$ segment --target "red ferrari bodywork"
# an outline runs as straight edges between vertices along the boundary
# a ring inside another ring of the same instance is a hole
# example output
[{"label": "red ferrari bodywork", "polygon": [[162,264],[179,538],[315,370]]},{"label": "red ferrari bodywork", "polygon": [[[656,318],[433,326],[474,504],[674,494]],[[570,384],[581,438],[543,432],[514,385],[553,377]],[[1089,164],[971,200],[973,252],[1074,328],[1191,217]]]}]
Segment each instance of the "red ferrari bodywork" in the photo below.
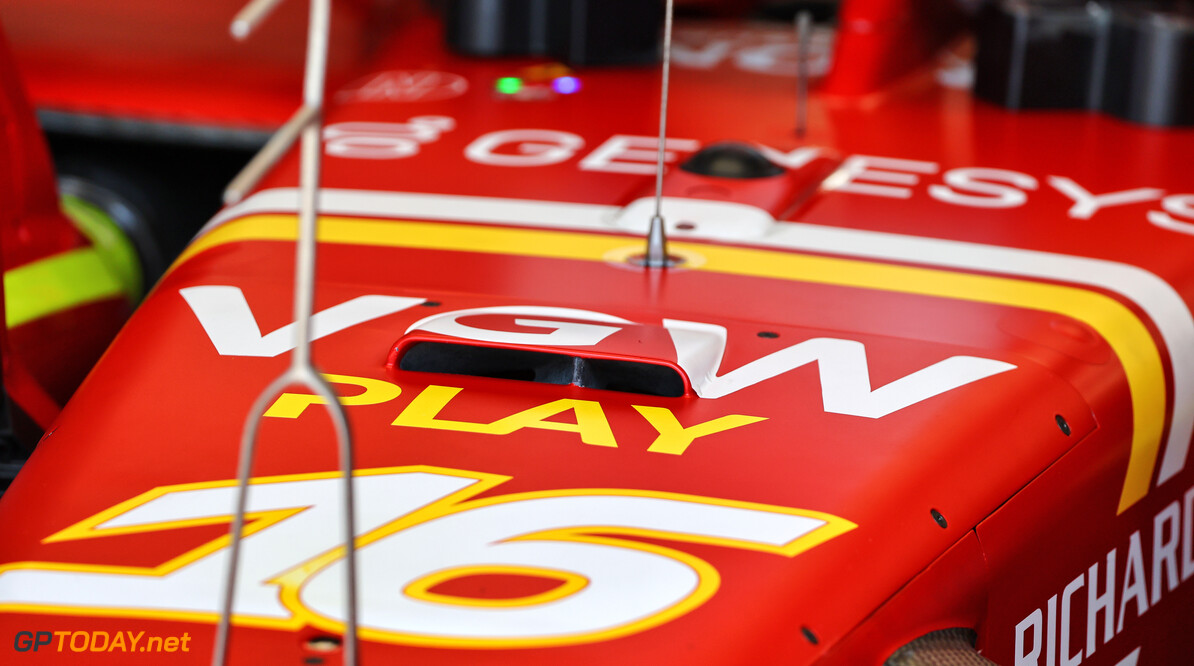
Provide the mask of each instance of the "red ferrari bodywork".
[{"label": "red ferrari bodywork", "polygon": [[[814,91],[806,137],[796,138],[789,31],[734,23],[679,25],[664,206],[680,267],[647,271],[632,264],[650,213],[659,73],[651,67],[578,70],[579,92],[495,92],[503,76],[534,81],[533,60],[469,60],[446,51],[437,20],[424,16],[397,23],[373,59],[327,97],[314,359],[343,394],[357,442],[363,664],[878,664],[913,638],[953,626],[974,629],[982,656],[1001,664],[1179,664],[1193,651],[1194,478],[1186,462],[1194,419],[1194,185],[1187,170],[1194,132],[1148,128],[1091,112],[1011,112],[977,101],[931,61],[862,98]],[[0,502],[0,631],[16,658],[51,663],[203,663],[209,660],[227,551],[238,440],[250,403],[287,364],[298,155],[290,155],[246,200],[223,211],[182,256],[122,332]],[[331,427],[313,396],[282,395],[267,412],[256,465],[229,663],[334,663],[343,616]],[[602,385],[519,381],[525,366],[482,377],[403,360],[448,343],[496,365],[534,353],[627,364],[629,379]],[[674,167],[702,147],[727,139],[757,146],[785,173],[751,181],[695,175]],[[680,396],[656,396],[658,371],[678,380]]]},{"label": "red ferrari bodywork", "polygon": [[[272,130],[286,120],[301,86],[306,13],[303,3],[287,3],[251,42],[240,43],[228,37],[229,18],[244,4],[236,0],[212,0],[180,6],[145,0],[81,3],[70,0],[6,0],[0,9],[32,101],[39,109],[91,118],[239,130]],[[392,17],[393,0],[345,0],[336,3],[332,57],[329,66],[334,82],[360,69],[377,43],[381,30]]]},{"label": "red ferrari bodywork", "polygon": [[[3,301],[7,300],[8,325],[0,331],[0,349],[6,395],[29,419],[18,418],[16,428],[31,448],[39,429],[47,428],[133,309],[132,294],[95,284],[76,289],[69,282],[74,277],[100,282],[111,277],[102,262],[83,263],[71,259],[95,260],[94,242],[62,212],[49,152],[12,61],[4,35],[0,33],[0,135],[4,140],[0,158],[0,195],[5,203],[0,208],[0,261],[5,277]],[[57,279],[34,285],[36,277]],[[13,316],[24,307],[25,316]]]}]

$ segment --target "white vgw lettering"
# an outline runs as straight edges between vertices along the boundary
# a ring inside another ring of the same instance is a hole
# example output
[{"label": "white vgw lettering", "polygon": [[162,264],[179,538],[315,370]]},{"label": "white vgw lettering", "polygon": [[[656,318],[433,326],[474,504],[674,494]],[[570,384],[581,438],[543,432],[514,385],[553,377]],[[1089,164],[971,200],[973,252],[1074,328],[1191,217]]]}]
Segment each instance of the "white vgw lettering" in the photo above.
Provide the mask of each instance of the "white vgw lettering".
[{"label": "white vgw lettering", "polygon": [[[180,291],[219,354],[225,356],[276,357],[295,348],[295,323],[290,323],[267,334],[263,335],[241,289],[231,286],[210,285],[185,288]],[[314,314],[311,319],[311,339],[315,340],[365,322],[418,305],[426,299],[375,295],[368,295],[355,298]]]},{"label": "white vgw lettering", "polygon": [[[727,344],[727,329],[713,324],[666,319],[662,322],[673,340],[677,362],[689,377],[694,391],[702,398],[717,399],[814,362],[818,363],[824,411],[876,419],[970,383],[1014,369],[1015,365],[997,360],[955,355],[872,390],[865,347],[861,342],[832,338],[810,338],[718,376]],[[632,322],[612,315],[580,309],[520,305],[479,308],[442,313],[420,320],[408,328],[477,341],[552,346],[594,346]],[[272,357],[293,349],[293,322],[264,336],[240,288],[225,286],[200,286],[179,290],[220,355]],[[420,304],[426,299],[374,295],[359,297],[317,313],[312,319],[313,340]],[[461,323],[460,319],[477,315],[525,315],[514,322],[537,330],[515,332],[487,329]]]},{"label": "white vgw lettering", "polygon": [[824,408],[826,412],[873,418],[879,418],[958,387],[1016,368],[1011,363],[968,356],[953,356],[872,391],[864,344],[856,341],[831,338],[808,339],[751,362],[724,375],[717,376],[727,344],[727,329],[718,325],[672,320],[663,320],[677,350],[677,361],[689,376],[695,392],[704,398],[719,398],[813,362],[818,363]]}]

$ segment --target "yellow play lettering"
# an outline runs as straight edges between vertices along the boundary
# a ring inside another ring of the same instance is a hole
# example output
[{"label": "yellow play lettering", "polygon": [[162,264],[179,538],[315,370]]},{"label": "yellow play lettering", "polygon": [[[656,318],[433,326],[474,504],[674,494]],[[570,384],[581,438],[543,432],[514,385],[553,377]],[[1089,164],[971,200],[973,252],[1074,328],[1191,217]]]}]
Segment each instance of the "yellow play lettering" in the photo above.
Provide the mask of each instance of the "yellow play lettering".
[{"label": "yellow play lettering", "polygon": [[[507,435],[524,428],[534,428],[579,433],[583,443],[600,446],[617,447],[616,442],[600,404],[594,401],[563,399],[528,409],[487,424],[435,418],[463,388],[430,385],[418,395],[394,420],[393,425],[496,435]],[[545,420],[570,410],[575,414],[575,423],[558,422]]]},{"label": "yellow play lettering", "polygon": [[640,413],[657,431],[659,435],[647,451],[677,455],[682,455],[695,439],[765,420],[767,418],[741,415],[729,415],[685,428],[679,422],[671,411],[666,408],[634,405],[634,409]]},{"label": "yellow play lettering", "polygon": [[503,434],[494,430],[493,424],[488,424],[436,419],[437,416],[463,388],[430,385],[411,401],[407,408],[402,411],[392,423],[392,425],[485,434]]},{"label": "yellow play lettering", "polygon": [[[584,400],[562,399],[523,411],[502,419],[493,424],[499,434],[509,434],[523,428],[534,428],[578,433],[584,443],[597,446],[616,447],[617,443],[599,402]],[[574,412],[576,423],[549,421],[545,419],[570,410]]]},{"label": "yellow play lettering", "polygon": [[[429,385],[415,396],[411,401],[392,421],[391,425],[489,435],[508,435],[527,428],[577,433],[584,444],[616,448],[618,444],[602,405],[593,400],[561,399],[533,407],[488,423],[481,423],[440,418],[440,414],[465,389],[458,387]],[[696,439],[766,420],[762,417],[733,414],[686,427],[680,423],[672,411],[666,408],[634,405],[634,409],[649,422],[658,434],[647,451],[681,456]],[[342,396],[341,401],[345,406],[374,405],[391,401],[401,394],[400,386],[387,381],[361,377],[326,374],[325,378],[331,383],[361,389],[356,395]],[[264,414],[268,417],[296,419],[310,406],[324,404],[324,400],[319,396],[301,393],[283,393]],[[572,413],[572,419],[548,420],[568,412]]]},{"label": "yellow play lettering", "polygon": [[[348,376],[325,374],[324,378],[331,383],[359,387],[364,392],[351,396],[340,396],[341,403],[346,406],[369,405],[384,403],[397,397],[400,393],[400,388],[395,384],[380,380]],[[309,405],[325,404],[325,400],[320,396],[308,394],[284,393],[275,401],[263,416],[282,418],[298,418]]]}]

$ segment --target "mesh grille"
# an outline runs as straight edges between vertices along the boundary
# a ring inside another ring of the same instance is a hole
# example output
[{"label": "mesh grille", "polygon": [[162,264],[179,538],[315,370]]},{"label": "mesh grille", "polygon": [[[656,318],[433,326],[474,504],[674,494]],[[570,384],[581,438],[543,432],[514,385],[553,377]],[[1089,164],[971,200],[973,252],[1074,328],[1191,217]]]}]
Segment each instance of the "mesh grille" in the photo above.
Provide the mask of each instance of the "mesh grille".
[{"label": "mesh grille", "polygon": [[958,628],[951,628],[930,633],[914,640],[901,647],[886,660],[884,666],[995,666],[993,662],[980,655],[974,648],[976,633],[970,629]]}]

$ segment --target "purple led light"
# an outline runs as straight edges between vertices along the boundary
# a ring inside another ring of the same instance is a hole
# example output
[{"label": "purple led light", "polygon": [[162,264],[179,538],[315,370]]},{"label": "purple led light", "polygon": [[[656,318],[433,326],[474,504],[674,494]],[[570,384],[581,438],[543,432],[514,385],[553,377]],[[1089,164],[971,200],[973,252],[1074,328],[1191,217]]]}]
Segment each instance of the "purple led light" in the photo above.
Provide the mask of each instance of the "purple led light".
[{"label": "purple led light", "polygon": [[557,93],[567,95],[579,92],[581,85],[579,78],[569,76],[564,76],[553,79],[552,87]]}]

